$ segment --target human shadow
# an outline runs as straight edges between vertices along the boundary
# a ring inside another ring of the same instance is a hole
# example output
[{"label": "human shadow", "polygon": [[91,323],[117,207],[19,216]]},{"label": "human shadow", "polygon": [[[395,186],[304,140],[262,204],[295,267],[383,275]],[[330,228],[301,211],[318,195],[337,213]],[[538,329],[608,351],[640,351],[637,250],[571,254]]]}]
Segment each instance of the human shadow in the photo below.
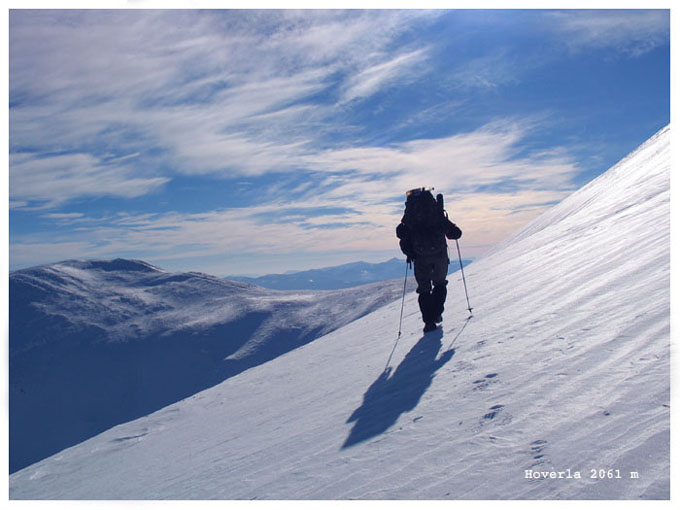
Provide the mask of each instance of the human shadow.
[{"label": "human shadow", "polygon": [[453,357],[455,350],[451,348],[437,357],[442,346],[441,342],[443,334],[441,329],[424,335],[409,352],[393,373],[391,368],[386,368],[364,394],[362,405],[354,411],[346,423],[356,422],[342,447],[344,449],[374,437],[388,430],[397,420],[401,414],[414,409],[431,384],[436,372]]}]

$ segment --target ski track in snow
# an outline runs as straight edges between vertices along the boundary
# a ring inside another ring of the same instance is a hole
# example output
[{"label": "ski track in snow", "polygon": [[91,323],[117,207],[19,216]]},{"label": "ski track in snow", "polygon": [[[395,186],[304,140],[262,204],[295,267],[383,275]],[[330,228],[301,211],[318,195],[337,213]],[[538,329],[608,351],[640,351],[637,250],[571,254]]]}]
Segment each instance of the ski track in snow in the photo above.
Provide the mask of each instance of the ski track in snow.
[{"label": "ski track in snow", "polygon": [[[422,335],[415,293],[406,298],[403,333],[396,344],[400,302],[394,302],[307,345],[144,418],[117,427],[10,476],[11,498],[132,499],[669,499],[670,371],[670,227],[670,128],[666,128],[615,167],[537,219],[491,253],[465,269],[474,316],[468,319],[460,277],[449,277],[449,293],[442,331]],[[527,479],[525,470],[581,473],[582,479]],[[618,470],[621,479],[591,479],[591,470]]]}]

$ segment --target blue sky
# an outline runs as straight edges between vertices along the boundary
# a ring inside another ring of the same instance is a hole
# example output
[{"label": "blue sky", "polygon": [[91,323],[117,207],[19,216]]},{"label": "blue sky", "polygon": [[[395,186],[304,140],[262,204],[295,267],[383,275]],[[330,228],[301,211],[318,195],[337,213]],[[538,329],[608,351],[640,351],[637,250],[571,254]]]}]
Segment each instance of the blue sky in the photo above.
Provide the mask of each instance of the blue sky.
[{"label": "blue sky", "polygon": [[9,236],[10,270],[71,258],[139,258],[173,271],[201,271],[216,275],[273,273],[365,260],[378,262],[400,254],[393,231],[403,212],[404,190],[430,185],[446,196],[448,212],[465,232],[460,244],[466,256],[477,256],[604,171],[670,122],[670,19],[669,10],[329,10],[325,11],[145,10],[82,11],[14,10],[9,13]]}]

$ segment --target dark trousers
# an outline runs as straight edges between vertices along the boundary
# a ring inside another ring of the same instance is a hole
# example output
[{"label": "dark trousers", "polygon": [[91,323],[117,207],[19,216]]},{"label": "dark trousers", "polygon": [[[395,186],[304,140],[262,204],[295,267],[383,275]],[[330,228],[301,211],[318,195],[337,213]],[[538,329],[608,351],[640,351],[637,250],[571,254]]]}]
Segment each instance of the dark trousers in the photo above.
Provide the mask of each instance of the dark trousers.
[{"label": "dark trousers", "polygon": [[426,324],[436,322],[443,312],[447,293],[447,277],[449,260],[446,252],[438,255],[423,257],[418,257],[414,262],[414,273],[418,286],[416,292],[420,295],[418,300],[423,320]]}]

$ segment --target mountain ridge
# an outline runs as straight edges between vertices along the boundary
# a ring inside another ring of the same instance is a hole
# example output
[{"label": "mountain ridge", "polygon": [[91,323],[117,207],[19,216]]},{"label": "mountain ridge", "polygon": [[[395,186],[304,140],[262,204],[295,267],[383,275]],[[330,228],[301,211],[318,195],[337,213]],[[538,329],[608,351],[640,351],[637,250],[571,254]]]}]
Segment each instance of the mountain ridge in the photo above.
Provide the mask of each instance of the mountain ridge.
[{"label": "mountain ridge", "polygon": [[[197,272],[171,273],[141,260],[71,260],[14,271],[10,275],[10,472],[14,471],[120,423],[147,414],[306,343],[401,296],[403,281],[388,281],[340,291],[274,291]],[[55,404],[62,408],[57,414]]]},{"label": "mountain ridge", "polygon": [[[323,268],[277,274],[270,274],[256,277],[236,276],[228,276],[224,279],[242,282],[278,290],[300,290],[304,289],[327,290],[334,290],[351,287],[393,279],[403,278],[406,272],[405,259],[393,258],[387,261],[379,263],[370,263],[361,261]],[[450,275],[459,269],[459,261],[451,261],[449,268]],[[470,263],[472,259],[463,259],[463,266]]]}]

